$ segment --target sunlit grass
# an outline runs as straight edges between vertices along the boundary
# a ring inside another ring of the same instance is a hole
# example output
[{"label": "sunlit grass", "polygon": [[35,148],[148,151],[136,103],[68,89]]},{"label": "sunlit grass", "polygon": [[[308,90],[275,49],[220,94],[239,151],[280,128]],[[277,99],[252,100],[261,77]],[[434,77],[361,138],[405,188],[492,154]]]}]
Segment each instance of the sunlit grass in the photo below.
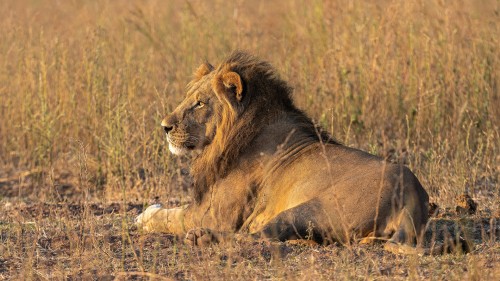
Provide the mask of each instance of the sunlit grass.
[{"label": "sunlit grass", "polygon": [[[8,0],[0,6],[0,193],[0,202],[50,202],[75,201],[87,205],[91,202],[122,202],[118,220],[103,228],[116,230],[122,242],[121,267],[110,257],[105,272],[128,271],[125,260],[131,257],[130,216],[124,209],[127,203],[147,204],[157,196],[163,203],[175,198],[175,205],[189,200],[188,159],[171,157],[166,148],[159,121],[183,98],[191,73],[204,59],[216,63],[234,49],[244,49],[271,62],[294,89],[294,100],[317,122],[346,144],[408,165],[417,175],[430,194],[432,201],[443,207],[453,207],[456,195],[469,191],[486,217],[499,212],[500,135],[499,52],[499,10],[497,1],[316,1],[178,1],[62,1]],[[42,278],[38,273],[36,243],[53,222],[43,222],[28,231],[19,216],[0,217],[3,248],[0,252],[0,275],[4,259],[22,256],[25,262],[15,271],[28,278]],[[63,221],[55,227],[71,242],[71,251],[81,256],[54,267],[66,269],[54,276],[75,276],[89,260],[80,257],[98,252],[97,247],[85,248],[85,233],[98,236],[103,224],[87,212],[82,225],[54,211]],[[137,271],[144,267],[179,278],[193,260],[179,254],[179,260],[164,262],[160,247],[152,248],[153,263],[135,261]],[[348,272],[353,252],[334,249],[333,268],[349,279],[376,273],[384,275],[387,269],[374,269],[365,264],[362,271]],[[481,275],[483,255],[462,261],[471,272],[470,278]],[[220,272],[227,278],[249,277],[245,272],[259,272],[258,265],[238,266],[238,272]],[[290,265],[285,264],[277,270],[267,268],[255,276],[286,278]],[[297,279],[329,275],[320,268],[312,267]],[[394,275],[415,277],[423,273],[413,269],[403,274],[391,271]],[[498,256],[498,242],[493,238],[492,246]],[[193,254],[180,244],[181,253]],[[460,279],[461,274],[453,273],[449,278]],[[440,268],[443,277],[450,269]],[[102,240],[100,246],[114,244]],[[201,260],[200,265],[215,268]],[[14,234],[24,238],[10,240]],[[101,250],[113,256],[110,249]]]}]

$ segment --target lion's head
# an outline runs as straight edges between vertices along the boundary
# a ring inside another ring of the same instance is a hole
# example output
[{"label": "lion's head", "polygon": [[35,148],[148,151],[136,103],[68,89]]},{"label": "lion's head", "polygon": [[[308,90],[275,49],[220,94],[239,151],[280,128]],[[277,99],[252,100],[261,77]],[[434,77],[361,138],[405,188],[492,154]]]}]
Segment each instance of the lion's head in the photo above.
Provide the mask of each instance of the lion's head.
[{"label": "lion's head", "polygon": [[[194,80],[188,84],[186,97],[177,108],[162,121],[162,125],[167,134],[170,152],[177,155],[182,154],[188,151],[197,149],[202,150],[216,138],[220,141],[227,139],[234,122],[245,112],[245,120],[254,119],[254,116],[248,116],[250,104],[257,105],[263,95],[258,92],[265,87],[271,87],[276,94],[282,96],[281,100],[289,100],[290,90],[283,81],[279,80],[270,65],[264,62],[260,62],[254,57],[242,52],[235,52],[215,69],[210,63],[203,63],[196,71]],[[272,93],[266,93],[267,101],[273,101],[269,97]],[[226,143],[223,148],[227,149]]]},{"label": "lion's head", "polygon": [[207,63],[201,65],[195,73],[195,79],[189,83],[186,97],[176,109],[161,122],[166,132],[170,151],[175,154],[181,154],[190,150],[201,150],[200,154],[195,160],[192,167],[192,173],[195,179],[195,198],[200,199],[208,187],[218,179],[223,178],[232,165],[238,158],[264,126],[282,117],[284,112],[289,116],[294,114],[294,122],[301,123],[309,135],[318,138],[318,130],[305,115],[293,105],[290,95],[292,90],[284,81],[280,79],[271,65],[243,52],[234,52],[216,68]]},{"label": "lion's head", "polygon": [[212,141],[215,135],[217,124],[220,118],[221,103],[216,97],[211,86],[211,81],[214,76],[212,72],[214,68],[210,64],[206,63],[200,66],[195,74],[195,78],[188,86],[186,97],[176,109],[163,120],[161,124],[166,132],[169,149],[173,154],[180,155],[190,150],[202,149]]}]

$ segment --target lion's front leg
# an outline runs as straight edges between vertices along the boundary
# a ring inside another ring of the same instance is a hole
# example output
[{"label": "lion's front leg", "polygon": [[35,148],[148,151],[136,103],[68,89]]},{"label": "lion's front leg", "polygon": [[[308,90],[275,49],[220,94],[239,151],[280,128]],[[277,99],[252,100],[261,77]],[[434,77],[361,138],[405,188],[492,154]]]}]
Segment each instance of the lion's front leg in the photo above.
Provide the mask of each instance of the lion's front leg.
[{"label": "lion's front leg", "polygon": [[218,243],[223,241],[224,236],[222,233],[218,233],[206,228],[195,228],[188,231],[185,237],[184,242],[185,243],[192,246],[208,246],[213,244]]},{"label": "lion's front leg", "polygon": [[135,222],[137,226],[145,231],[150,232],[166,232],[176,234],[181,234],[185,233],[184,222],[185,216],[186,210],[185,212],[186,207],[181,207],[168,209],[164,208],[159,204],[149,206],[146,210],[136,217]]}]

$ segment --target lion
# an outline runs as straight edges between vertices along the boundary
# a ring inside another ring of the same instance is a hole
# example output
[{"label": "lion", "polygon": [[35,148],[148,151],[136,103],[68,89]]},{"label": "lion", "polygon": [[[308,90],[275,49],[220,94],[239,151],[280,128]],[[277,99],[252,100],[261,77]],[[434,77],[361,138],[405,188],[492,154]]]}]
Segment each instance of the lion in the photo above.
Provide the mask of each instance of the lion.
[{"label": "lion", "polygon": [[202,64],[195,73],[194,80],[189,83],[186,97],[174,111],[165,117],[161,124],[165,131],[170,152],[176,155],[197,151],[191,168],[194,184],[193,202],[187,206],[167,209],[157,205],[150,206],[136,218],[137,225],[147,232],[165,232],[186,236],[185,241],[193,246],[223,241],[228,237],[245,235],[256,238],[278,240],[311,240],[320,244],[385,241],[385,249],[399,251],[400,246],[414,247],[421,238],[428,219],[428,195],[414,174],[406,166],[389,163],[374,155],[340,144],[295,106],[291,97],[292,90],[269,63],[247,53],[238,51],[229,55],[217,68],[208,63]]}]

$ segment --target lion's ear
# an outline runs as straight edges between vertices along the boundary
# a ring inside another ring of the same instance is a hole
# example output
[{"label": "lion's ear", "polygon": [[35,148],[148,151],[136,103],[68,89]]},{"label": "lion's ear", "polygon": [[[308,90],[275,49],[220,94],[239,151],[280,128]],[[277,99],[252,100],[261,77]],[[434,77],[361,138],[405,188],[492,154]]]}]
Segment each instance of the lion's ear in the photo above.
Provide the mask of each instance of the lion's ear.
[{"label": "lion's ear", "polygon": [[226,89],[226,91],[230,91],[234,96],[239,103],[242,100],[243,96],[243,88],[242,81],[240,75],[235,72],[227,72],[223,74],[222,73],[221,79],[223,84]]},{"label": "lion's ear", "polygon": [[199,68],[195,71],[194,75],[196,79],[199,79],[204,76],[208,74],[212,71],[214,70],[214,68],[210,63],[206,62],[204,63],[198,67]]}]

